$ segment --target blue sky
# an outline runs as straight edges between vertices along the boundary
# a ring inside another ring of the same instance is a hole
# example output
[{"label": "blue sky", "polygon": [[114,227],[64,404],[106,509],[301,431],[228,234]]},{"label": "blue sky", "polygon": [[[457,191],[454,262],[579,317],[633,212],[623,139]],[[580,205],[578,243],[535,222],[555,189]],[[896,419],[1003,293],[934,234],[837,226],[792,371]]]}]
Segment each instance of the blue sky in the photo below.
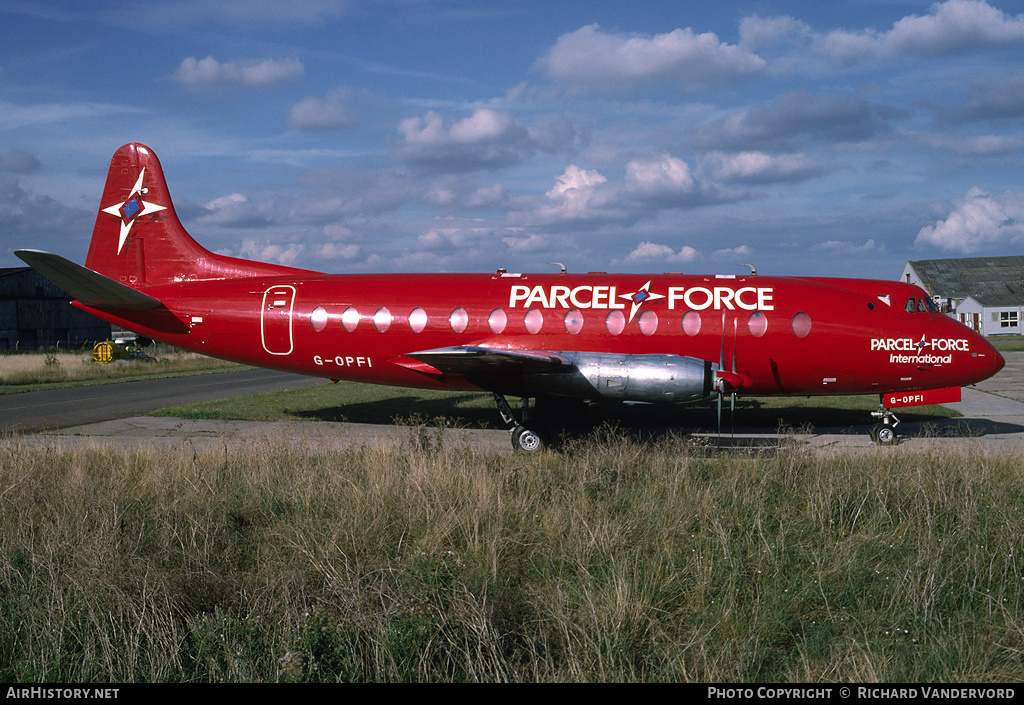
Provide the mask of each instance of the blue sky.
[{"label": "blue sky", "polygon": [[83,262],[110,156],[121,144],[136,140],[152,147],[163,163],[177,211],[193,236],[212,251],[330,272],[488,271],[557,271],[549,262],[562,262],[572,271],[743,273],[748,262],[764,274],[897,278],[908,259],[1020,254],[1024,246],[1024,3],[1003,0],[775,2],[749,0],[612,2],[545,0],[198,0],[94,3],[4,0],[0,16],[0,267],[21,265],[10,251],[33,246]]}]

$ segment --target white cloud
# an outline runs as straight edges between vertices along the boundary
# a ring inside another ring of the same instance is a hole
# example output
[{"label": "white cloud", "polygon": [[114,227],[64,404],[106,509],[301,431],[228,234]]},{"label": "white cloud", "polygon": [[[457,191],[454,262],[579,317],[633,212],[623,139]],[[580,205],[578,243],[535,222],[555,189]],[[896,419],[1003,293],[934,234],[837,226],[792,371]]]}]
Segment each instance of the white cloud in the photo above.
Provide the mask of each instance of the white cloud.
[{"label": "white cloud", "polygon": [[747,151],[729,155],[718,152],[708,155],[707,159],[712,166],[712,174],[717,179],[754,183],[794,182],[810,178],[824,173],[826,169],[824,165],[801,154],[790,154],[774,155],[758,151]]},{"label": "white cloud", "polygon": [[536,149],[527,129],[507,113],[481,108],[468,117],[451,124],[447,123],[438,113],[429,110],[424,116],[404,119],[399,124],[400,142],[395,145],[392,154],[395,159],[416,163],[441,170],[458,172],[484,168],[499,168],[517,164]]},{"label": "white cloud", "polygon": [[708,88],[747,77],[764,69],[767,62],[745,49],[722,42],[712,33],[697,34],[690,27],[656,35],[616,34],[604,32],[596,25],[590,25],[561,36],[546,56],[539,63],[553,79],[573,87],[617,91],[630,91],[640,84],[661,83],[689,90]]},{"label": "white cloud", "polygon": [[838,29],[821,38],[821,45],[829,55],[847,64],[857,63],[864,58],[873,58],[879,56],[939,56],[999,46],[1024,44],[1024,15],[1011,16],[981,0],[950,0],[932,5],[927,15],[910,15],[898,20],[888,32],[869,30],[853,32]]},{"label": "white cloud", "polygon": [[290,128],[302,131],[325,131],[342,129],[355,123],[355,110],[349,105],[350,91],[343,89],[336,89],[329,92],[324,98],[312,97],[306,97],[296,103],[288,112],[287,123]]},{"label": "white cloud", "polygon": [[862,245],[857,245],[847,241],[841,241],[831,240],[815,244],[812,249],[826,252],[836,255],[843,255],[876,251],[882,248],[878,245],[874,239],[868,239]]},{"label": "white cloud", "polygon": [[447,228],[433,228],[418,237],[416,241],[417,249],[424,250],[437,250],[456,253],[463,252],[480,247],[493,232],[493,228],[487,227],[482,228],[466,227],[449,227]]},{"label": "white cloud", "polygon": [[214,225],[224,227],[259,227],[266,226],[270,220],[248,198],[241,194],[237,193],[215,199],[203,205],[206,212],[196,220],[200,225]]},{"label": "white cloud", "polygon": [[399,130],[407,144],[432,147],[437,145],[470,144],[480,144],[504,139],[510,134],[522,134],[526,131],[510,115],[483,108],[476,111],[470,116],[449,126],[445,125],[440,115],[431,110],[422,118],[410,118],[400,121]]},{"label": "white cloud", "polygon": [[551,248],[552,244],[549,239],[535,233],[524,236],[520,235],[502,237],[502,240],[508,247],[512,253],[517,255],[547,251]]},{"label": "white cloud", "polygon": [[703,255],[693,247],[684,246],[677,252],[670,246],[653,242],[643,241],[631,252],[626,257],[624,261],[641,263],[646,262],[679,263],[690,263],[702,259]]},{"label": "white cloud", "polygon": [[895,23],[893,29],[886,37],[886,43],[893,53],[927,55],[955,53],[962,50],[1024,42],[1024,15],[1012,17],[981,0],[950,0],[932,6],[928,16],[908,16]]},{"label": "white cloud", "polygon": [[718,260],[728,260],[743,257],[749,257],[753,252],[752,248],[746,245],[742,245],[734,248],[725,248],[716,250],[712,253],[712,257]]},{"label": "white cloud", "polygon": [[317,260],[354,260],[360,257],[362,254],[361,248],[355,244],[335,243],[325,243],[317,247],[315,251]]},{"label": "white cloud", "polygon": [[586,170],[574,165],[569,165],[542,199],[527,199],[526,210],[513,214],[510,218],[514,225],[532,225],[590,219],[602,211],[610,194],[602,188],[607,182],[607,178],[595,170]]},{"label": "white cloud", "polygon": [[297,243],[273,244],[252,239],[245,239],[240,246],[239,254],[241,258],[287,265],[292,265],[305,252],[305,246]]},{"label": "white cloud", "polygon": [[915,241],[919,245],[929,245],[965,254],[971,254],[993,247],[1024,244],[1024,192],[1009,192],[999,195],[994,195],[976,187],[971,189],[946,218],[920,230]]},{"label": "white cloud", "polygon": [[228,87],[234,86],[251,87],[259,87],[295,81],[303,76],[305,69],[301,61],[296,58],[281,59],[263,58],[238,61],[220,62],[209,56],[201,60],[191,57],[185,58],[172,77],[176,82],[191,88]]},{"label": "white cloud", "polygon": [[825,70],[822,57],[829,63],[850,68],[883,60],[911,56],[926,57],[945,56],[1006,46],[1024,46],[1024,15],[1012,16],[982,0],[949,0],[931,5],[927,13],[922,15],[908,15],[896,21],[889,30],[881,31],[871,28],[854,30],[846,29],[818,32],[802,21],[789,16],[762,17],[757,15],[745,17],[740,21],[740,47],[751,52],[772,51],[770,70],[777,73],[822,74]]},{"label": "white cloud", "polygon": [[642,220],[655,218],[663,210],[690,208],[733,200],[740,197],[711,183],[696,178],[686,162],[666,153],[635,158],[626,164],[624,178],[613,182],[596,170],[587,170],[574,165],[568,166],[552,188],[542,198],[524,199],[519,202],[520,210],[509,215],[513,225],[533,225],[577,222],[633,223]]},{"label": "white cloud", "polygon": [[626,167],[626,182],[630,188],[650,194],[667,192],[688,193],[696,189],[697,183],[688,164],[684,161],[668,155],[630,161]]},{"label": "white cloud", "polygon": [[629,217],[637,219],[652,217],[661,210],[696,207],[738,199],[738,194],[732,193],[709,181],[697,178],[685,161],[667,154],[657,154],[638,158],[626,164],[624,181],[616,185],[610,202],[630,213]]},{"label": "white cloud", "polygon": [[594,200],[596,193],[596,187],[607,182],[607,178],[593,170],[585,170],[573,165],[569,165],[560,177],[556,178],[556,183],[545,195],[557,205],[553,206],[565,217],[574,217],[582,215],[586,210],[589,203]]}]

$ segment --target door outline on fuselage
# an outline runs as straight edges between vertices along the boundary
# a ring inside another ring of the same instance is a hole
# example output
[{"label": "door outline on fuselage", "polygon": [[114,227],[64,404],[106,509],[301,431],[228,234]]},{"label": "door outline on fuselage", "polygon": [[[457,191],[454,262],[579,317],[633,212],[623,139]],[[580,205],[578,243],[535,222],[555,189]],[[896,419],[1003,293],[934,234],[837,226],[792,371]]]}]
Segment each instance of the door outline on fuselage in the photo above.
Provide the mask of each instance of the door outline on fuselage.
[{"label": "door outline on fuselage", "polygon": [[291,285],[277,285],[269,288],[265,291],[262,299],[260,323],[261,329],[261,339],[264,350],[271,355],[290,355],[294,349],[293,326],[292,317],[296,293],[295,287]]}]

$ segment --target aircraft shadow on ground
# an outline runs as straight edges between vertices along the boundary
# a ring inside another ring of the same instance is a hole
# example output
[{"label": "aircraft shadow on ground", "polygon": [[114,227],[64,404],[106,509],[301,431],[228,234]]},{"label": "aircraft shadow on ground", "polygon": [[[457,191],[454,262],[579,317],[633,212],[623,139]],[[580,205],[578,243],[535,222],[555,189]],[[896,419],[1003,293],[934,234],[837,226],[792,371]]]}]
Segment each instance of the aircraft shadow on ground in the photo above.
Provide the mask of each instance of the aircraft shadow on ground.
[{"label": "aircraft shadow on ground", "polygon": [[1017,434],[1024,433],[1024,426],[1018,424],[1003,422],[982,418],[971,418],[960,417],[907,423],[900,427],[906,435],[921,436],[931,436],[945,438],[963,438]]},{"label": "aircraft shadow on ground", "polygon": [[[869,415],[872,409],[837,408],[811,402],[804,406],[771,407],[756,400],[738,400],[733,413],[727,397],[723,405],[721,426],[719,430],[717,405],[715,401],[684,405],[659,406],[646,404],[566,403],[542,415],[542,425],[557,429],[553,436],[563,440],[583,438],[604,425],[609,425],[624,437],[649,441],[676,435],[701,435],[709,444],[719,447],[776,447],[794,434],[866,435],[876,420]],[[435,399],[405,393],[382,399],[290,412],[297,417],[311,420],[405,426],[421,425],[476,429],[500,429],[504,427],[489,395],[476,393],[457,394]],[[1024,426],[985,419],[947,418],[905,409],[899,412],[901,434],[907,436],[968,437],[1022,433]]]},{"label": "aircraft shadow on ground", "polygon": [[500,418],[494,406],[476,406],[483,395],[471,393],[434,399],[421,397],[410,394],[402,394],[379,400],[353,403],[315,409],[293,411],[288,413],[298,418],[317,421],[363,423],[386,425],[445,425],[469,428],[502,428]]}]

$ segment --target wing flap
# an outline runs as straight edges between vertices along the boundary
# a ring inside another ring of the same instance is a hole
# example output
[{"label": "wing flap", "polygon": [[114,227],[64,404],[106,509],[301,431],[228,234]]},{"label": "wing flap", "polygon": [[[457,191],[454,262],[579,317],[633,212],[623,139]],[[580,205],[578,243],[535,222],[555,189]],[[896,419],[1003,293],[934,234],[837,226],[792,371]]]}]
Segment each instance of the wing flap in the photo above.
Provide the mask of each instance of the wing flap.
[{"label": "wing flap", "polygon": [[470,375],[493,375],[502,376],[515,374],[566,371],[574,367],[572,362],[562,355],[545,351],[502,349],[487,348],[476,346],[457,346],[407,353],[406,356],[427,364],[443,374]]},{"label": "wing flap", "polygon": [[15,251],[16,255],[30,266],[80,303],[94,308],[99,307],[128,310],[150,310],[158,308],[164,305],[158,299],[118,282],[57,255],[37,250],[24,249]]}]

